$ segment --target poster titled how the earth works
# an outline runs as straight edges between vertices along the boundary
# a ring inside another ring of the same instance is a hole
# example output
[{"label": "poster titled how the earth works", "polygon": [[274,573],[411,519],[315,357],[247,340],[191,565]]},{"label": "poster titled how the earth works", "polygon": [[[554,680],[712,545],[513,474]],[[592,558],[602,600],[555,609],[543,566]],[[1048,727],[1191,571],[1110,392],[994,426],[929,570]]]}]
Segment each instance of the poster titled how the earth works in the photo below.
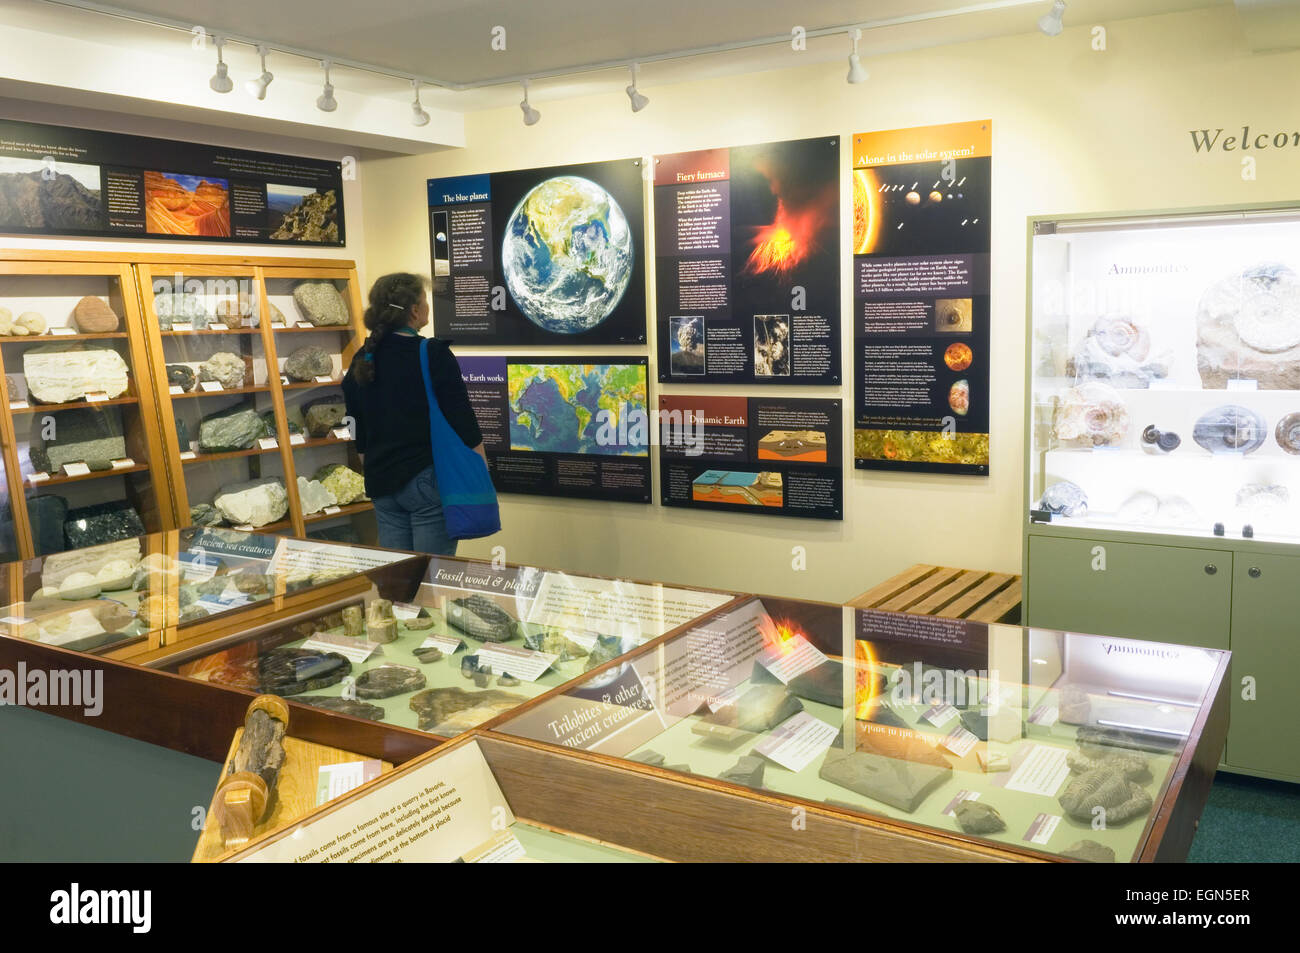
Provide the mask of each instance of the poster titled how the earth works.
[{"label": "poster titled how the earth works", "polygon": [[840,289],[839,138],[828,137],[656,156],[654,177],[657,326],[660,381],[686,383],[834,384],[840,381]]},{"label": "poster titled how the earth works", "polygon": [[858,134],[853,143],[854,458],[856,468],[987,475],[989,471],[991,121]]},{"label": "poster titled how the earth works", "polygon": [[175,141],[0,120],[0,233],[139,238],[217,242],[342,246],[345,242],[341,163]]},{"label": "poster titled how the earth works", "polygon": [[663,505],[711,509],[725,512],[792,516],[836,520],[843,519],[842,413],[840,401],[823,399],[695,396],[660,396],[659,402],[661,497]]},{"label": "poster titled how the earth works", "polygon": [[642,159],[632,159],[558,167],[427,180],[434,289],[433,316],[436,335],[464,344],[643,344],[646,340]]},{"label": "poster titled how the earth works", "polygon": [[651,477],[647,361],[644,357],[517,358],[464,356],[459,361],[472,405],[478,418],[494,484],[500,492],[507,492],[643,503],[650,503]]}]

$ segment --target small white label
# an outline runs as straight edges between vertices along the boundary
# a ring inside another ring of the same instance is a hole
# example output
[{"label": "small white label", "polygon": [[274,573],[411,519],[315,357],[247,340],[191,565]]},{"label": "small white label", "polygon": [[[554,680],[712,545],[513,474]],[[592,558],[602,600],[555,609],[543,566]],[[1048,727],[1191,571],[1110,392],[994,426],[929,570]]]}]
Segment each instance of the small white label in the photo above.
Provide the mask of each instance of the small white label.
[{"label": "small white label", "polygon": [[462,640],[454,637],[446,636],[432,635],[425,638],[419,647],[422,648],[437,648],[445,655],[450,656],[459,650],[464,644]]},{"label": "small white label", "polygon": [[67,476],[83,476],[87,475],[91,472],[89,466],[83,462],[68,463],[63,465],[63,470]]},{"label": "small white label", "polygon": [[963,726],[959,725],[940,742],[943,746],[960,757],[966,755],[978,741],[978,737]]},{"label": "small white label", "polygon": [[6,616],[1,618],[0,619],[0,623],[4,623],[12,625],[21,625],[28,624],[34,621],[33,619],[25,617],[13,616]]},{"label": "small white label", "polygon": [[265,437],[259,438],[258,442],[260,449],[267,450],[278,448],[278,439],[274,437]]},{"label": "small white label", "polygon": [[924,713],[921,717],[937,727],[941,727],[946,724],[954,718],[958,717],[958,712],[952,705],[947,705],[939,704],[932,707]]},{"label": "small white label", "polygon": [[776,645],[769,645],[760,656],[758,661],[775,677],[783,684],[787,684],[794,678],[819,666],[827,660],[826,656],[801,635],[796,635]]},{"label": "small white label", "polygon": [[300,445],[305,444],[306,440],[305,436],[302,434],[290,434],[290,441],[291,445]]},{"label": "small white label", "polygon": [[462,859],[468,863],[494,863],[517,862],[527,857],[524,848],[512,831],[505,830],[486,843],[465,854]]},{"label": "small white label", "polygon": [[1039,813],[1036,817],[1021,840],[1039,844],[1047,844],[1055,830],[1062,820],[1061,816]]},{"label": "small white label", "polygon": [[378,647],[376,643],[371,642],[364,638],[354,638],[341,635],[334,635],[323,633],[317,633],[303,643],[301,648],[309,650],[318,650],[338,652],[353,662],[358,663],[366,661]]},{"label": "small white label", "polygon": [[110,399],[106,392],[98,391],[93,392],[86,392],[85,399],[89,402],[97,402],[106,401]]},{"label": "small white label", "polygon": [[169,386],[169,394],[175,395],[185,393],[184,389],[179,385],[173,384]]},{"label": "small white label", "polygon": [[200,383],[201,389],[206,392],[212,392],[221,391],[224,389],[222,383],[218,381],[204,381]]},{"label": "small white label", "polygon": [[129,457],[115,460],[111,462],[112,469],[124,469],[134,467],[135,463],[134,459]]},{"label": "small white label", "polygon": [[11,409],[27,409],[30,405],[25,401],[11,401],[10,404]]},{"label": "small white label", "polygon": [[219,330],[224,331],[229,330],[228,325],[224,323],[213,322],[209,324],[209,329],[214,330]]},{"label": "small white label", "polygon": [[341,512],[341,507],[336,505],[331,505],[324,508],[322,512],[326,515],[334,515]]},{"label": "small white label", "polygon": [[318,383],[333,383],[333,379],[331,375],[318,375],[313,379]]},{"label": "small white label", "polygon": [[1054,797],[1069,773],[1065,749],[1044,745],[1033,745],[1004,786],[1009,790]]},{"label": "small white label", "polygon": [[287,375],[281,375],[281,383],[284,385],[289,385],[291,382]]},{"label": "small white label", "polygon": [[947,816],[954,816],[955,809],[963,800],[978,800],[980,796],[978,792],[974,792],[961,788],[941,813]]},{"label": "small white label", "polygon": [[279,322],[271,322],[269,326],[274,330],[281,330],[286,328],[286,324]]},{"label": "small white label", "polygon": [[1256,391],[1258,388],[1258,382],[1254,379],[1228,379],[1226,389],[1229,391]]},{"label": "small white label", "polygon": [[48,480],[50,477],[48,473],[44,472],[36,472],[29,475],[28,480],[31,483],[37,483]]},{"label": "small white label", "polygon": [[771,731],[769,735],[753,748],[757,753],[792,771],[799,772],[828,748],[838,733],[837,728],[820,720],[804,710],[787,719]]},{"label": "small white label", "polygon": [[50,334],[58,336],[63,336],[74,335],[78,333],[77,329],[69,327],[59,327],[57,328],[50,328]]},{"label": "small white label", "polygon": [[234,526],[235,530],[246,532],[252,532],[256,529],[250,524],[241,524]]},{"label": "small white label", "polygon": [[495,675],[506,674],[530,682],[534,681],[548,670],[558,659],[557,655],[539,652],[517,647],[498,645],[485,645],[478,650],[479,666],[489,666]]},{"label": "small white label", "polygon": [[195,451],[191,450],[186,451],[182,451],[180,454],[180,459],[185,460],[190,460],[195,459],[197,455]]},{"label": "small white label", "polygon": [[419,615],[420,607],[414,604],[394,602],[392,605],[392,610],[395,618],[399,620],[413,619]]},{"label": "small white label", "polygon": [[707,698],[706,703],[711,712],[715,713],[721,709],[735,703],[747,689],[738,685],[719,693],[711,696]]},{"label": "small white label", "polygon": [[332,435],[335,439],[342,440],[351,440],[351,432],[346,426],[332,429]]},{"label": "small white label", "polygon": [[1178,385],[1172,381],[1164,380],[1154,380],[1149,383],[1149,390],[1156,391],[1174,391],[1179,389]]},{"label": "small white label", "polygon": [[380,776],[382,772],[382,763],[376,759],[363,761],[319,766],[318,773],[317,806],[321,805],[354,789],[364,783]]},{"label": "small white label", "polygon": [[172,327],[173,331],[182,332],[188,332],[193,330],[192,323],[173,323]]},{"label": "small white label", "polygon": [[302,329],[311,329],[315,327],[311,322],[307,321],[300,321],[296,323],[296,327]]}]

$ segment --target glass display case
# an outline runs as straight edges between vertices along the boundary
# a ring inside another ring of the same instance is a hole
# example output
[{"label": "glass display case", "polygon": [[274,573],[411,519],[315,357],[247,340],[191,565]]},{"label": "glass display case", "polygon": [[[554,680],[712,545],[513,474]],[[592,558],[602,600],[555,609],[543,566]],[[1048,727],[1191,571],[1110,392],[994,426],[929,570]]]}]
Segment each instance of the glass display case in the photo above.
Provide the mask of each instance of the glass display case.
[{"label": "glass display case", "polygon": [[165,528],[171,518],[147,351],[140,331],[133,274],[129,263],[20,260],[0,259],[0,366],[7,384],[0,401],[9,497],[15,506],[9,526],[11,554],[31,557],[131,537]]},{"label": "glass display case", "polygon": [[[345,715],[449,738],[472,729],[732,600],[732,594],[433,556],[424,576],[406,589],[355,593],[301,620],[265,631],[218,652],[169,660],[168,668],[190,677],[285,698]],[[297,548],[310,549],[314,541],[298,541]],[[357,548],[358,553],[385,553]]]},{"label": "glass display case", "polygon": [[493,733],[637,763],[647,770],[687,775],[852,816],[880,817],[904,830],[977,842],[1015,857],[1109,861],[1166,859],[1186,851],[1226,734],[1226,652],[769,598],[751,598],[608,665],[493,726]]}]

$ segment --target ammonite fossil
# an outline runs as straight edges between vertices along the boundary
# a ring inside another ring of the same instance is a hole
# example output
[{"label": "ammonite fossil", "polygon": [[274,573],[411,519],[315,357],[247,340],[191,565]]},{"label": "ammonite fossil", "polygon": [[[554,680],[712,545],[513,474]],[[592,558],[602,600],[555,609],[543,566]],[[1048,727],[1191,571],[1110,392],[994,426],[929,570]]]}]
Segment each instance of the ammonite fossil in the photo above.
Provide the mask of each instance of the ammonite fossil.
[{"label": "ammonite fossil", "polygon": [[1082,488],[1070,481],[1060,481],[1047,488],[1038,504],[1037,508],[1051,513],[1072,517],[1081,517],[1086,515],[1088,511],[1087,497]]},{"label": "ammonite fossil", "polygon": [[1193,440],[1200,446],[1213,453],[1232,452],[1250,453],[1262,446],[1267,435],[1267,428],[1264,418],[1253,410],[1237,405],[1223,405],[1204,414],[1197,420],[1193,429]]},{"label": "ammonite fossil", "polygon": [[1287,507],[1290,501],[1289,490],[1283,485],[1251,483],[1240,487],[1235,496],[1236,507],[1251,519],[1268,518],[1278,514]]},{"label": "ammonite fossil", "polygon": [[1067,365],[1067,372],[1078,381],[1103,380],[1122,387],[1147,387],[1152,380],[1167,377],[1168,369],[1164,361],[1148,360],[1151,350],[1150,338],[1145,328],[1132,318],[1120,316],[1098,318],[1088,333],[1074,351]]},{"label": "ammonite fossil", "polygon": [[1260,389],[1296,389],[1300,382],[1300,278],[1287,266],[1277,263],[1264,263],[1218,281],[1207,290],[1199,303],[1197,319],[1197,362],[1203,386],[1221,388],[1231,379],[1254,379]]},{"label": "ammonite fossil", "polygon": [[1278,422],[1275,428],[1274,435],[1279,446],[1289,454],[1300,454],[1300,413],[1291,413],[1282,417]]},{"label": "ammonite fossil", "polygon": [[[1106,826],[1116,826],[1148,813],[1153,805],[1152,797],[1142,786],[1128,779],[1123,771],[1108,767],[1102,767],[1073,776],[1066,788],[1058,797],[1058,801],[1067,814],[1078,820],[1091,822],[1100,815]],[[1099,807],[1104,813],[1094,814]]]},{"label": "ammonite fossil", "polygon": [[1084,440],[1096,446],[1115,444],[1127,434],[1129,423],[1128,411],[1118,392],[1108,385],[1093,381],[1073,388],[1065,394],[1058,412],[1056,435],[1062,441]]}]

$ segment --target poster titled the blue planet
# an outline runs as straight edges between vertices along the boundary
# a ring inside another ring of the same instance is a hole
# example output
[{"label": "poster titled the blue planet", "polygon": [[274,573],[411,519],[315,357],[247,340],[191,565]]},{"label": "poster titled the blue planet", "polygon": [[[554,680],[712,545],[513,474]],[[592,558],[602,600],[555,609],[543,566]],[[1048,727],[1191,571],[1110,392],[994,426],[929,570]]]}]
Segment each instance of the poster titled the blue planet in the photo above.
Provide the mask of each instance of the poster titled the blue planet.
[{"label": "poster titled the blue planet", "polygon": [[492,344],[645,343],[643,197],[640,159],[428,180],[435,333],[462,343]]}]

